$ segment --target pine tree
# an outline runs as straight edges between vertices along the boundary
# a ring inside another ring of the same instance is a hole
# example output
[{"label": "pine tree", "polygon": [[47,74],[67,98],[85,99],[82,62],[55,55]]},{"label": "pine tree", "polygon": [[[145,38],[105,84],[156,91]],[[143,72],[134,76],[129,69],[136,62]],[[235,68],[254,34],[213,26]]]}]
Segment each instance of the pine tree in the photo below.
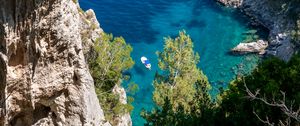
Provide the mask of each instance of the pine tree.
[{"label": "pine tree", "polygon": [[186,34],[185,30],[181,32],[179,32],[179,36],[177,38],[173,39],[169,37],[165,39],[165,43],[164,48],[162,52],[157,52],[159,59],[159,68],[163,71],[163,75],[159,78],[155,78],[154,83],[155,90],[153,95],[153,99],[156,104],[160,106],[164,104],[165,99],[169,99],[173,107],[172,109],[175,110],[180,106],[182,106],[185,112],[189,112],[191,109],[191,104],[197,92],[195,86],[196,88],[196,82],[202,82],[200,83],[204,87],[208,86],[207,78],[197,67],[199,60],[199,55],[193,51],[193,43],[190,37]]},{"label": "pine tree", "polygon": [[154,85],[155,89],[153,95],[153,101],[157,104],[158,108],[156,108],[150,112],[142,111],[140,115],[148,121],[145,125],[182,125],[186,124],[195,125],[199,124],[199,121],[204,121],[199,119],[213,106],[211,102],[210,97],[207,91],[209,88],[209,84],[207,78],[199,68],[196,67],[199,62],[199,55],[193,51],[193,43],[190,37],[183,31],[179,32],[179,36],[174,39],[169,37],[165,39],[165,43],[164,48],[162,52],[157,52],[158,56],[159,64],[162,74],[157,73],[154,81]]},{"label": "pine tree", "polygon": [[[119,100],[119,96],[113,93],[112,90],[115,85],[120,85],[123,79],[123,71],[127,70],[133,66],[134,62],[130,55],[132,51],[132,47],[128,44],[127,45],[125,41],[122,37],[118,37],[114,38],[111,34],[102,33],[100,38],[95,41],[92,55],[89,61],[89,68],[95,84],[97,96],[100,101],[101,106],[104,111],[106,119],[110,121],[112,124],[114,123],[113,118],[115,116],[129,112],[133,109],[133,106],[129,104],[122,104]],[[133,86],[133,90],[138,88]],[[132,101],[132,98],[128,98]]]},{"label": "pine tree", "polygon": [[107,34],[103,33],[101,38],[97,39],[94,45],[95,56],[89,62],[90,70],[95,82],[96,87],[101,88],[106,90],[110,90],[115,84],[120,84],[120,82],[122,78],[122,72],[132,67],[134,63],[134,62],[130,56],[130,54],[132,51],[132,47],[125,42],[124,38],[120,37],[113,38],[112,34]]}]

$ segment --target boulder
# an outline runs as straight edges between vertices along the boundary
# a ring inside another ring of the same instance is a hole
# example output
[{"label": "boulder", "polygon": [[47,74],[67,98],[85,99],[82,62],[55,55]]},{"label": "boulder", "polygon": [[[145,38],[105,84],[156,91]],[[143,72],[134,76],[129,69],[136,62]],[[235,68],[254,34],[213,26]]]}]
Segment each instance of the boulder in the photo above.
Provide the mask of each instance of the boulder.
[{"label": "boulder", "polygon": [[254,53],[263,54],[265,53],[265,49],[268,47],[268,43],[267,41],[259,40],[255,42],[245,43],[241,43],[237,45],[237,46],[232,49],[231,48],[231,52],[233,52],[235,54],[243,54]]}]

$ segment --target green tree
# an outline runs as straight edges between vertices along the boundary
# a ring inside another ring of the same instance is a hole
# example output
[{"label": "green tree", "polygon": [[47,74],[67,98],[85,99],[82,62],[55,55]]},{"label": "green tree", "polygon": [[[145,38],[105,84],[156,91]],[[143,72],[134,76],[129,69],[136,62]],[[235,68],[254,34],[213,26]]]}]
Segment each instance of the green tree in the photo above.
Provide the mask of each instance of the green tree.
[{"label": "green tree", "polygon": [[[133,66],[134,62],[130,56],[132,51],[132,47],[128,44],[127,45],[125,41],[122,37],[118,37],[114,38],[111,34],[102,33],[100,38],[95,41],[93,51],[93,55],[89,60],[89,68],[95,84],[97,96],[101,102],[100,103],[104,110],[105,117],[113,123],[112,119],[114,116],[128,112],[130,112],[133,108],[133,106],[129,104],[123,104],[119,102],[119,96],[113,93],[112,90],[115,85],[120,85],[124,77],[122,73],[127,70]],[[133,99],[131,98],[128,100],[133,101]]]},{"label": "green tree", "polygon": [[165,39],[165,43],[163,52],[157,52],[159,59],[158,58],[159,63],[159,67],[163,72],[163,77],[155,78],[154,83],[155,90],[153,94],[153,100],[157,105],[162,106],[166,98],[169,99],[174,108],[172,109],[176,110],[179,105],[183,106],[185,112],[190,112],[190,104],[193,100],[196,93],[195,85],[197,81],[202,82],[203,86],[208,86],[208,82],[206,77],[201,70],[197,69],[197,65],[199,61],[199,55],[193,51],[193,44],[189,36],[183,31],[179,32],[179,36],[177,38],[173,39],[169,37]]},{"label": "green tree", "polygon": [[92,76],[93,76],[95,83],[96,86],[102,88],[100,89],[110,90],[116,84],[120,84],[120,82],[122,78],[122,72],[126,70],[127,70],[133,66],[134,62],[130,56],[131,51],[132,53],[132,48],[130,45],[126,44],[125,40],[121,37],[119,37],[113,38],[112,34],[107,34],[103,33],[101,39],[100,38],[96,40],[94,47],[95,53],[95,57],[90,60],[89,63],[90,68]]},{"label": "green tree", "polygon": [[[141,116],[147,120],[146,125],[152,125],[159,126],[164,125],[168,126],[179,125],[213,125],[229,125],[238,126],[243,125],[247,126],[260,125],[299,125],[300,115],[300,66],[300,55],[293,56],[289,62],[285,62],[276,58],[269,58],[259,63],[257,68],[250,74],[232,81],[229,86],[228,90],[222,91],[221,100],[216,104],[212,103],[207,92],[208,83],[207,80],[200,70],[196,68],[198,56],[185,47],[192,48],[190,39],[184,32],[180,32],[179,36],[175,39],[166,38],[164,51],[159,53],[159,65],[162,70],[162,75],[158,74],[155,78],[154,83],[155,89],[153,99],[158,106],[150,112],[142,111]],[[183,61],[187,59],[192,62]],[[182,67],[185,64],[189,65]],[[181,51],[188,50],[185,52]]]},{"label": "green tree", "polygon": [[[258,65],[257,69],[252,72],[251,74],[244,77],[236,80],[230,85],[230,89],[223,94],[223,99],[220,106],[217,110],[215,119],[224,124],[229,125],[263,125],[263,121],[267,121],[271,124],[275,124],[286,123],[287,120],[289,120],[291,125],[299,125],[299,121],[288,114],[287,110],[284,110],[282,106],[283,105],[287,106],[288,109],[294,111],[296,115],[298,109],[298,120],[299,116],[300,94],[300,55],[294,55],[291,60],[287,63],[276,58],[271,58],[264,61]],[[284,92],[284,95],[281,93]],[[293,106],[293,108],[289,107]]]},{"label": "green tree", "polygon": [[162,74],[157,74],[154,81],[154,85],[155,89],[153,93],[153,98],[154,102],[159,106],[151,112],[146,112],[144,111],[140,114],[148,121],[146,125],[180,125],[193,122],[194,119],[202,114],[207,107],[211,105],[210,99],[207,90],[209,88],[209,84],[206,77],[201,70],[197,69],[197,65],[199,61],[199,55],[193,51],[193,44],[191,38],[187,35],[185,31],[182,31],[177,38],[173,39],[169,37],[165,39],[165,43],[163,51],[158,53],[159,66],[162,71]]}]

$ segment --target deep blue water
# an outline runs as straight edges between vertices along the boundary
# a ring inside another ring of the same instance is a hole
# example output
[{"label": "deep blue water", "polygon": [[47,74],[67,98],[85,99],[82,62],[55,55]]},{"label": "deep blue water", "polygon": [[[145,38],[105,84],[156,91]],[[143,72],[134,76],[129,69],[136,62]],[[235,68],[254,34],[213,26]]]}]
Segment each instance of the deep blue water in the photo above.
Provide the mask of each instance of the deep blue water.
[{"label": "deep blue water", "polygon": [[[233,10],[224,8],[219,5],[213,0],[125,0],[80,0],[81,7],[85,10],[92,8],[95,12],[100,23],[105,32],[114,34],[114,36],[123,36],[127,42],[131,44],[133,48],[132,56],[135,61],[135,65],[129,72],[131,75],[131,80],[138,84],[140,90],[133,96],[135,100],[133,104],[135,108],[131,115],[132,115],[133,124],[137,126],[143,125],[144,121],[139,115],[141,108],[151,110],[153,106],[152,97],[152,93],[153,89],[152,84],[155,72],[158,69],[156,51],[163,49],[163,36],[170,36],[172,37],[177,35],[179,30],[185,29],[192,39],[194,43],[195,49],[200,55],[200,62],[199,66],[207,76],[213,88],[210,93],[214,96],[217,92],[219,87],[226,87],[231,80],[234,79],[237,73],[251,70],[256,63],[257,58],[251,55],[245,56],[232,56],[227,52],[245,38],[242,34],[250,29],[247,26],[247,18],[238,12]],[[140,59],[141,55],[149,58],[152,64],[152,71],[147,70],[141,63]]]}]

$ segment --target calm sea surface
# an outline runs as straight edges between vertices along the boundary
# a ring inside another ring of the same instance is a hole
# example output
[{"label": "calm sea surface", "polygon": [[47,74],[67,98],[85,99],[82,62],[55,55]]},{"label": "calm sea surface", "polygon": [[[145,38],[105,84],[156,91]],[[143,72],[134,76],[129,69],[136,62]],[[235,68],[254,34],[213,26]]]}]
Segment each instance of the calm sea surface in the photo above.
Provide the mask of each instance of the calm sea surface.
[{"label": "calm sea surface", "polygon": [[[139,91],[133,96],[135,100],[133,104],[135,108],[131,115],[134,126],[141,126],[145,122],[140,116],[140,110],[143,108],[150,111],[153,107],[152,94],[153,89],[152,82],[154,78],[155,71],[158,70],[156,51],[163,49],[163,36],[169,36],[173,37],[177,35],[179,30],[185,29],[192,39],[194,43],[195,50],[200,54],[200,62],[199,66],[207,76],[213,88],[210,92],[213,95],[217,94],[219,87],[226,87],[231,80],[234,79],[237,73],[250,71],[256,63],[258,58],[250,55],[246,56],[233,56],[227,53],[232,48],[245,38],[244,33],[251,29],[247,27],[247,18],[238,12],[233,10],[224,8],[219,5],[213,0],[79,0],[81,7],[85,10],[92,8],[94,10],[101,25],[105,32],[114,34],[114,36],[123,36],[127,42],[131,44],[133,48],[132,56],[135,61],[134,67],[128,72],[131,76],[131,80],[139,85]],[[147,56],[152,64],[152,71],[147,70],[140,61],[140,56]]]}]

